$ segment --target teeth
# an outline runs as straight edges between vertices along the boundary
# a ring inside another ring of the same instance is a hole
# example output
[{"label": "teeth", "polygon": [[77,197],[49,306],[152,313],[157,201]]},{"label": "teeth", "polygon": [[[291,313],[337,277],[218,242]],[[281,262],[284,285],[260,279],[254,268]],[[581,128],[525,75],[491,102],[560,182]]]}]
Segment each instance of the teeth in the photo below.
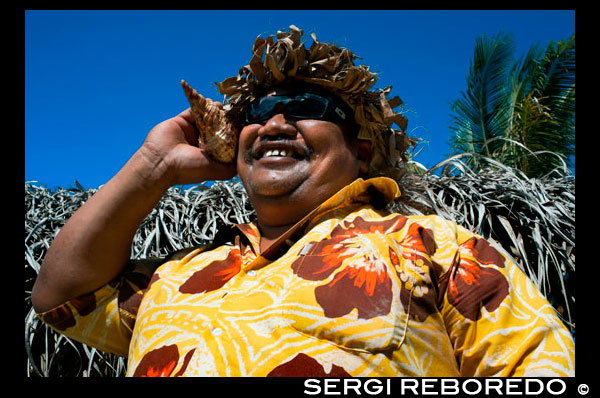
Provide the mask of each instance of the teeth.
[{"label": "teeth", "polygon": [[280,150],[275,149],[273,150],[269,150],[263,154],[263,157],[267,157],[278,156],[285,157],[289,155],[287,151],[282,149]]}]

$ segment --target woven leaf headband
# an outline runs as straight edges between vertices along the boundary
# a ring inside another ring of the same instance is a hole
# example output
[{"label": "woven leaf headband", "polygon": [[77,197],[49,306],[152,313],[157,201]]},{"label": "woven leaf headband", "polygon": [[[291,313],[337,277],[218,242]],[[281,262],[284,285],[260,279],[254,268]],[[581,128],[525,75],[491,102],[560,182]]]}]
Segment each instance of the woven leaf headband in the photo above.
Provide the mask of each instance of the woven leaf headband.
[{"label": "woven leaf headband", "polygon": [[[408,158],[406,152],[409,147],[416,145],[417,140],[406,136],[407,119],[400,113],[396,113],[393,109],[403,104],[399,97],[387,99],[392,87],[371,90],[377,79],[377,74],[369,71],[369,67],[364,65],[354,66],[356,56],[346,48],[341,48],[333,44],[318,42],[315,33],[311,34],[313,42],[308,51],[301,40],[304,31],[292,25],[288,32],[278,31],[276,37],[270,35],[265,39],[259,36],[253,44],[252,57],[247,65],[239,69],[238,74],[217,84],[220,93],[225,96],[224,102],[228,117],[233,121],[239,123],[243,109],[255,98],[269,88],[293,81],[299,81],[322,87],[345,101],[355,112],[354,117],[359,129],[357,138],[371,140],[373,147],[373,157],[370,164],[369,176],[386,175],[393,177],[397,176],[401,162],[406,162]],[[395,123],[400,129],[391,128]]]}]

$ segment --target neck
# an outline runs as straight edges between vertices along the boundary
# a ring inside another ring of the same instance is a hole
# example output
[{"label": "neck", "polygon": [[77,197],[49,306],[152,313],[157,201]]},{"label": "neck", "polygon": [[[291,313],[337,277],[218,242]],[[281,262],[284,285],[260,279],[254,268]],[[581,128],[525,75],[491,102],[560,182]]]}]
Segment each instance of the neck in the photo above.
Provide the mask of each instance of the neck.
[{"label": "neck", "polygon": [[259,228],[261,232],[260,251],[263,252],[275,241],[293,226],[294,224],[285,225],[279,226],[270,226],[259,223]]},{"label": "neck", "polygon": [[261,239],[260,246],[261,252],[268,247],[276,240],[313,210],[316,206],[311,203],[309,207],[295,201],[285,200],[264,200],[259,201],[254,201],[254,207],[258,216],[257,224],[261,234]]},{"label": "neck", "polygon": [[257,225],[261,234],[260,250],[263,251],[300,221],[316,210],[320,206],[329,200],[338,190],[334,190],[331,192],[315,192],[310,196],[309,200],[299,200],[290,196],[280,197],[262,197],[251,196],[250,200],[258,216]]}]

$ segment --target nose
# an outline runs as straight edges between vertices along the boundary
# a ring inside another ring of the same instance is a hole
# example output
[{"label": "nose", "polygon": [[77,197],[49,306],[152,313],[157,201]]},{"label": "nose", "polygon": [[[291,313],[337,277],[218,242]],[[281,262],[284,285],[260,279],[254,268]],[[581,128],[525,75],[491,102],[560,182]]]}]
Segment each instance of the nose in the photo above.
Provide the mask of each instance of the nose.
[{"label": "nose", "polygon": [[295,124],[289,120],[286,119],[284,114],[279,113],[274,115],[269,119],[259,128],[258,133],[259,137],[282,135],[294,136],[297,134],[297,130]]}]

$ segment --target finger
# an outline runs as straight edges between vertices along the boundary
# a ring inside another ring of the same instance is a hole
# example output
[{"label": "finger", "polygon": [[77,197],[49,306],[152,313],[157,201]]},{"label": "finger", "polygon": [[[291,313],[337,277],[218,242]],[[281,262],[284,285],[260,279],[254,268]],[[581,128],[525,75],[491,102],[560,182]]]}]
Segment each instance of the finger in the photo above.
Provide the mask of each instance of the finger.
[{"label": "finger", "polygon": [[198,145],[199,133],[196,126],[195,121],[190,108],[188,108],[172,119],[178,124],[178,125],[184,133],[187,142],[196,146]]},{"label": "finger", "polygon": [[211,179],[218,180],[228,180],[234,177],[237,173],[237,166],[235,162],[227,164],[215,161],[212,161],[211,174]]},{"label": "finger", "polygon": [[191,109],[192,108],[187,108],[176,116],[181,117],[187,121],[188,123],[193,124],[195,123]]}]

